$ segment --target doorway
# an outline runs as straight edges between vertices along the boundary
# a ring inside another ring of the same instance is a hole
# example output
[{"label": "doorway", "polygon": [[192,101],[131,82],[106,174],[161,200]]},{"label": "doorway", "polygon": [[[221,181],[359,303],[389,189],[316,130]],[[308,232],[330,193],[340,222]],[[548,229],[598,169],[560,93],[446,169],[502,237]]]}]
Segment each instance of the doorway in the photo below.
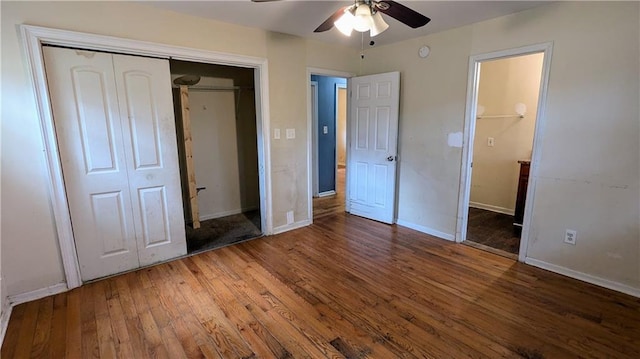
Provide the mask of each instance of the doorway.
[{"label": "doorway", "polygon": [[345,213],[346,189],[345,181],[347,169],[346,165],[347,79],[343,77],[316,75],[310,75],[311,106],[313,135],[312,135],[313,167],[312,173],[313,181],[313,218],[315,219],[338,213]]},{"label": "doorway", "polygon": [[183,198],[188,253],[195,253],[252,239],[262,236],[258,160],[255,92],[254,87],[254,70],[249,68],[171,60],[171,68]]},{"label": "doorway", "polygon": [[530,179],[529,175],[539,156],[537,138],[543,112],[551,46],[543,44],[525,48],[472,57],[470,65],[470,84],[471,92],[468,97],[468,122],[465,126],[465,140],[461,202],[462,218],[459,222],[457,241],[501,255],[515,259],[525,257],[529,214],[533,200],[532,195],[535,184]]}]

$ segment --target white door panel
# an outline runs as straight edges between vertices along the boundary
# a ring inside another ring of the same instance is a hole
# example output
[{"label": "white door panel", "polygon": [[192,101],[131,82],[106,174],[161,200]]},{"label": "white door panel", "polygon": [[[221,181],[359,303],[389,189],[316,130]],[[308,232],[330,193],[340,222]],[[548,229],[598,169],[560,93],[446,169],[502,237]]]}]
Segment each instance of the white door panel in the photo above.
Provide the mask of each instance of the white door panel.
[{"label": "white door panel", "polygon": [[111,55],[107,54],[48,47],[43,47],[48,83],[65,183],[82,279],[87,280],[138,267],[138,258],[124,148]]},{"label": "white door panel", "polygon": [[350,144],[348,160],[349,209],[350,213],[387,223],[393,223],[395,212],[395,196],[399,95],[399,72],[390,73],[350,78],[350,87],[352,91],[351,105]]},{"label": "white door panel", "polygon": [[168,61],[164,60],[49,47],[44,47],[46,71],[71,218],[80,267],[81,276],[84,281],[124,271],[186,254],[186,246],[174,119]]},{"label": "white door panel", "polygon": [[140,264],[145,265],[187,254],[179,170],[174,113],[172,98],[169,63],[165,60],[119,55],[113,55],[115,72],[120,108],[120,116],[127,125],[123,127],[124,138],[130,138],[130,145],[125,147],[132,164],[129,173],[129,182],[133,206]]}]

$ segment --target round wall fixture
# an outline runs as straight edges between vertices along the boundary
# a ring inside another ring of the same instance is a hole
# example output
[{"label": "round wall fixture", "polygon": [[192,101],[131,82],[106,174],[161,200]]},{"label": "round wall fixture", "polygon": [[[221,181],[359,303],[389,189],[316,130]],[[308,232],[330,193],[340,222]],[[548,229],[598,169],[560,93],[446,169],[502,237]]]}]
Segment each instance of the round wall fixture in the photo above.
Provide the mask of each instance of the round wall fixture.
[{"label": "round wall fixture", "polygon": [[419,49],[418,53],[420,58],[425,58],[429,56],[430,52],[430,48],[427,46],[423,46]]}]

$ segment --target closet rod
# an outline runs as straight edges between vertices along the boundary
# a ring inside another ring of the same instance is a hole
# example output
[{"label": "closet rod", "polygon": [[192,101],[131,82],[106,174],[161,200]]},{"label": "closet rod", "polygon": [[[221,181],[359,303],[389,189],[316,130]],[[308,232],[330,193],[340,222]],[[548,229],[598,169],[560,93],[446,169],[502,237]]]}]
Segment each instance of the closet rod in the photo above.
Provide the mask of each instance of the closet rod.
[{"label": "closet rod", "polygon": [[226,91],[247,90],[254,90],[254,88],[252,87],[230,86],[225,87],[223,86],[192,86],[194,87],[188,86],[189,91]]}]

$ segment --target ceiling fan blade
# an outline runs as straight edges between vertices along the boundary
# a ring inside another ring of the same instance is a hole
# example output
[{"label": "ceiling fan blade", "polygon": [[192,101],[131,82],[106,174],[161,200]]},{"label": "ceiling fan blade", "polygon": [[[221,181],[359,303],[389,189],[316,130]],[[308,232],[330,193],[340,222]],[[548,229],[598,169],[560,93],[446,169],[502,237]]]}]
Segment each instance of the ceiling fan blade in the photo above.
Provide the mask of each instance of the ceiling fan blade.
[{"label": "ceiling fan blade", "polygon": [[250,0],[253,2],[269,2],[280,1],[282,0]]},{"label": "ceiling fan blade", "polygon": [[314,32],[322,32],[330,30],[334,25],[334,22],[338,20],[344,13],[345,9],[349,8],[351,5],[349,6],[345,6],[341,8],[338,10],[322,23],[319,27],[314,30]]},{"label": "ceiling fan blade", "polygon": [[374,4],[377,10],[413,28],[418,28],[427,24],[431,19],[397,2],[389,0],[383,0]]}]

